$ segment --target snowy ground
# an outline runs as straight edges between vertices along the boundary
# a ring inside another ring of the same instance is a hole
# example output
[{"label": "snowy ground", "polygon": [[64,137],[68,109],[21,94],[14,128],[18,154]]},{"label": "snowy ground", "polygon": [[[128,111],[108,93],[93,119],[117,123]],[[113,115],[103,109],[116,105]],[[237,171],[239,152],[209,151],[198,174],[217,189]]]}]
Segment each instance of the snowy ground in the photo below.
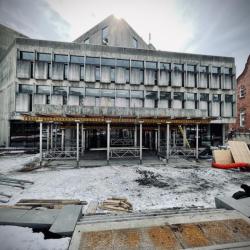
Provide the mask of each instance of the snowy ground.
[{"label": "snowy ground", "polygon": [[[125,196],[133,204],[134,210],[156,209],[161,208],[184,207],[186,208],[195,206],[204,207],[214,207],[214,197],[218,195],[230,195],[239,190],[242,183],[250,184],[250,173],[233,170],[221,170],[211,168],[210,163],[206,161],[199,164],[185,160],[172,160],[168,166],[163,165],[106,166],[102,167],[74,169],[70,168],[46,168],[26,173],[16,172],[23,164],[31,160],[35,157],[25,155],[18,157],[0,157],[0,172],[10,177],[35,181],[33,185],[27,184],[24,190],[17,188],[4,186],[0,186],[0,191],[13,195],[7,204],[15,204],[20,198],[64,198],[77,199],[89,201],[94,200],[102,200],[112,196]],[[34,235],[34,240],[39,242],[37,249],[51,249],[52,240],[41,240],[41,236],[31,232],[29,229],[19,229],[17,230],[25,230],[25,234],[30,234],[31,239]],[[7,226],[8,230],[3,225],[0,229],[0,242],[4,241],[6,234],[16,231]],[[55,240],[55,249],[66,249],[67,245],[68,239]],[[149,180],[145,180],[144,172],[148,176],[150,176]],[[61,245],[57,243],[61,241]]]}]

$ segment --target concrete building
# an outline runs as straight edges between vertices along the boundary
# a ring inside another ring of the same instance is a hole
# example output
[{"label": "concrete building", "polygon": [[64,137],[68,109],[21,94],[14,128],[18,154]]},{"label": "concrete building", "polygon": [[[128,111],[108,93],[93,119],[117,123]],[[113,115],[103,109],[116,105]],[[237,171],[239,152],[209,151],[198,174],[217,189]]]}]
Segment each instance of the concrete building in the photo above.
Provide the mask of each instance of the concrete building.
[{"label": "concrete building", "polygon": [[[38,40],[27,38],[16,38],[1,61],[0,66],[0,145],[11,146],[38,146],[40,132],[40,142],[47,141],[42,146],[48,150],[54,147],[70,151],[75,144],[82,150],[93,148],[108,148],[113,145],[134,146],[137,154],[142,154],[142,147],[160,152],[163,147],[170,153],[170,147],[174,148],[178,144],[191,147],[205,146],[215,143],[223,144],[225,132],[229,124],[235,122],[236,110],[236,96],[235,65],[234,58],[193,54],[169,52],[156,50],[153,45],[147,43],[123,20],[111,16],[72,42],[61,42]],[[112,157],[113,153],[108,150],[107,158]],[[141,149],[136,151],[139,144]]]}]

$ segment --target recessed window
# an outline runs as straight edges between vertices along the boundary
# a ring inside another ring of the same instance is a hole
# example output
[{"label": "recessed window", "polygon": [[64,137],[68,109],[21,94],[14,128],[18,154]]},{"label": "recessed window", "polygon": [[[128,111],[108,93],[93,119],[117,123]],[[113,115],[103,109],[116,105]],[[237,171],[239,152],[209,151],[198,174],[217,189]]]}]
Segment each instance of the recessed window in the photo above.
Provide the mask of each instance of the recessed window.
[{"label": "recessed window", "polygon": [[146,68],[149,69],[155,69],[156,71],[157,67],[157,62],[146,62]]},{"label": "recessed window", "polygon": [[226,94],[225,97],[225,102],[229,102],[232,103],[233,101],[233,95]]},{"label": "recessed window", "polygon": [[213,94],[213,102],[220,102],[221,100],[221,95],[219,94]]},{"label": "recessed window", "polygon": [[170,63],[160,63],[160,69],[163,70],[170,70]]},{"label": "recessed window", "polygon": [[129,68],[130,66],[130,61],[129,60],[121,59],[117,59],[116,62],[116,66],[118,67],[122,67]]},{"label": "recessed window", "polygon": [[94,96],[99,97],[100,95],[100,89],[88,88],[86,88],[86,96]]},{"label": "recessed window", "polygon": [[104,97],[115,97],[115,90],[103,89],[101,89],[101,96]]},{"label": "recessed window", "polygon": [[143,91],[139,91],[133,90],[135,91],[131,91],[131,98],[142,99],[143,99]]},{"label": "recessed window", "polygon": [[174,92],[174,100],[184,100],[184,93],[182,92]]},{"label": "recessed window", "polygon": [[53,94],[58,95],[68,96],[67,95],[67,87],[55,86],[53,88]]},{"label": "recessed window", "polygon": [[129,98],[130,97],[129,90],[116,90],[116,97],[125,98]]},{"label": "recessed window", "polygon": [[115,59],[109,58],[101,58],[101,65],[104,66],[110,66],[115,67],[116,63]]},{"label": "recessed window", "polygon": [[158,98],[158,92],[156,91],[146,91],[145,98],[155,100],[159,99]]},{"label": "recessed window", "polygon": [[224,74],[228,75],[232,74],[232,68],[226,67],[224,69]]},{"label": "recessed window", "polygon": [[84,88],[74,87],[70,87],[70,89],[69,94],[75,96],[84,96]]},{"label": "recessed window", "polygon": [[177,71],[183,71],[183,64],[174,64],[174,70]]},{"label": "recessed window", "polygon": [[139,68],[143,69],[144,68],[143,63],[144,65],[143,61],[139,61],[133,60],[131,62],[131,67],[134,68]]},{"label": "recessed window", "polygon": [[95,67],[95,79],[96,81],[100,81],[100,67]]},{"label": "recessed window", "polygon": [[133,37],[132,44],[133,48],[138,48],[138,43],[137,39]]},{"label": "recessed window", "polygon": [[208,73],[208,66],[200,66],[200,72],[203,73]]},{"label": "recessed window", "polygon": [[19,93],[25,93],[32,94],[33,92],[33,85],[23,84],[19,84]]},{"label": "recessed window", "polygon": [[212,67],[212,73],[215,74],[219,74],[219,67]]},{"label": "recessed window", "polygon": [[200,93],[200,101],[209,101],[209,94],[207,93]]},{"label": "recessed window", "polygon": [[246,93],[246,91],[245,86],[240,86],[239,96],[240,98],[244,98]]},{"label": "recessed window", "polygon": [[163,100],[171,100],[171,92],[167,92],[161,91],[160,94],[160,99]]},{"label": "recessed window", "polygon": [[186,100],[188,101],[192,101],[196,100],[196,94],[194,93],[186,93]]},{"label": "recessed window", "polygon": [[40,94],[45,94],[50,95],[50,93],[51,87],[48,85],[38,85],[37,88],[37,93]]},{"label": "recessed window", "polygon": [[68,62],[68,55],[64,55],[56,54],[54,56],[54,60],[55,62],[66,63]]},{"label": "recessed window", "polygon": [[245,127],[245,123],[246,115],[245,111],[240,111],[240,127]]},{"label": "recessed window", "polygon": [[80,68],[80,80],[84,80],[84,65],[81,65]]},{"label": "recessed window", "polygon": [[187,65],[187,71],[191,72],[195,72],[196,68],[196,66],[194,65]]},{"label": "recessed window", "polygon": [[73,63],[80,64],[84,64],[84,56],[75,56],[71,55],[70,58],[70,62]]},{"label": "recessed window", "polygon": [[51,62],[51,54],[49,53],[38,53],[37,57],[38,61]]},{"label": "recessed window", "polygon": [[35,56],[34,52],[30,52],[20,51],[20,59],[22,60],[26,60],[33,61],[34,59],[34,54]]},{"label": "recessed window", "polygon": [[107,45],[108,43],[108,26],[102,29],[102,43],[103,45]]},{"label": "recessed window", "polygon": [[86,64],[91,65],[98,65],[99,67],[100,63],[100,58],[98,57],[86,57]]}]

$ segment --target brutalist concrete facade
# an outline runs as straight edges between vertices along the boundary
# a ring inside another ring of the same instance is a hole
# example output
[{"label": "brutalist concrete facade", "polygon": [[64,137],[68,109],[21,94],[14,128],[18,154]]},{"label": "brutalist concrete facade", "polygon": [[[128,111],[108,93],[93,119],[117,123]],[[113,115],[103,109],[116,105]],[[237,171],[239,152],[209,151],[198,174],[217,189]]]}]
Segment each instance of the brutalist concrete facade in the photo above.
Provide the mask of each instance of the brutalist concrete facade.
[{"label": "brutalist concrete facade", "polygon": [[[21,114],[41,114],[111,116],[164,117],[179,118],[213,118],[212,123],[226,125],[235,122],[236,110],[236,100],[235,65],[234,58],[160,51],[152,49],[146,49],[139,44],[138,48],[129,48],[79,43],[46,41],[22,38],[17,38],[10,47],[7,53],[0,63],[0,145],[10,146],[10,123],[19,120]],[[134,34],[129,38],[134,39]]]}]

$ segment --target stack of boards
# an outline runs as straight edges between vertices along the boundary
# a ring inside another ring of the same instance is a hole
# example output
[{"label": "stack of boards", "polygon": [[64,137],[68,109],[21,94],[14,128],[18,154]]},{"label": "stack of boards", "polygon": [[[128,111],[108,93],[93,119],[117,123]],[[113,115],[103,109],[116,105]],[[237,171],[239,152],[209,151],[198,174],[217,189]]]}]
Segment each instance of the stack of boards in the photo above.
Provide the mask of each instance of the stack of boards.
[{"label": "stack of boards", "polygon": [[213,153],[213,157],[214,161],[212,165],[213,167],[226,169],[230,168],[249,167],[250,165],[250,151],[246,143],[242,141],[228,141],[228,144],[230,149],[222,150],[214,150]]}]

